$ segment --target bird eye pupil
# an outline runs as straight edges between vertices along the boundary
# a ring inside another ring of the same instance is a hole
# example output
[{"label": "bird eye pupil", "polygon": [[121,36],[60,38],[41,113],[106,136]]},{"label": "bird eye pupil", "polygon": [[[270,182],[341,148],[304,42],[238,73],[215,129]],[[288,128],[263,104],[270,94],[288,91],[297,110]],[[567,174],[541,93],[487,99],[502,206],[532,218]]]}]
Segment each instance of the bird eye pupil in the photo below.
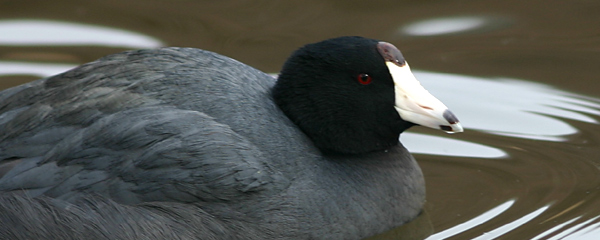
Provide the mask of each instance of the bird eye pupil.
[{"label": "bird eye pupil", "polygon": [[372,81],[372,77],[367,74],[359,74],[358,76],[358,80],[360,84],[365,85],[367,85],[371,83]]}]

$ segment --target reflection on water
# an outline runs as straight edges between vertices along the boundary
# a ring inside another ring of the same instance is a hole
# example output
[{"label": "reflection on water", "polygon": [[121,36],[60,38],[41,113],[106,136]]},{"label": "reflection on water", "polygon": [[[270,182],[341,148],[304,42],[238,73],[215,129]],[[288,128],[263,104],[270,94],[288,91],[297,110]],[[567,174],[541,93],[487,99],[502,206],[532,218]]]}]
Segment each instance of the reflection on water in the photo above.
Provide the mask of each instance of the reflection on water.
[{"label": "reflection on water", "polygon": [[499,158],[506,157],[507,153],[499,149],[475,143],[437,136],[405,132],[400,137],[402,144],[412,153],[416,153],[436,155],[460,157],[494,158]]},{"label": "reflection on water", "polygon": [[539,209],[538,209],[533,212],[529,213],[522,217],[516,220],[499,227],[489,232],[487,232],[478,237],[472,240],[478,240],[495,239],[527,223],[544,212],[546,210],[550,207],[549,206],[545,206]]},{"label": "reflection on water", "polygon": [[[600,116],[600,99],[583,96],[553,88],[547,85],[514,79],[498,78],[486,78],[451,74],[415,71],[415,75],[428,90],[446,104],[459,118],[465,129],[467,135],[469,131],[478,131],[485,135],[489,134],[532,141],[566,142],[570,137],[583,131],[575,126],[579,123],[598,125],[598,116]],[[532,210],[525,208],[527,212],[523,211],[523,202],[517,207],[514,199],[501,203],[489,210],[473,216],[431,235],[428,239],[444,239],[453,237],[473,239],[495,239],[518,229],[534,220],[546,222],[577,208],[583,200],[577,199],[578,203],[559,213],[547,212],[555,204],[554,200]],[[456,139],[440,137],[436,143],[433,136],[421,135],[415,136],[407,132],[402,138],[404,144],[413,152],[454,156],[485,158],[508,157],[509,162],[514,159],[528,161],[531,156],[521,154],[514,156],[505,150],[505,146],[491,144],[483,145],[481,138],[477,144],[462,141],[455,146],[450,143]],[[587,220],[576,217],[538,235],[541,240],[550,235],[553,239],[580,239],[600,234],[598,217]],[[530,174],[542,174],[542,181],[554,180],[556,185],[571,184],[569,179],[562,176],[569,171],[577,171],[574,165],[571,170],[551,170],[552,161],[568,160],[568,155],[545,153],[540,162],[535,164],[551,164],[540,169],[524,170]],[[475,168],[479,174],[483,173],[487,177],[479,176],[479,181],[489,178],[508,178],[502,181],[505,185],[518,171],[505,169],[499,166],[488,168],[483,164],[474,163],[446,171],[450,174],[442,175],[448,178],[456,174],[468,175],[465,169]],[[538,192],[539,196],[549,196],[560,189],[550,190],[544,187],[536,190],[538,182],[518,184],[512,187],[526,187],[525,195],[516,194],[512,196],[517,199],[530,197],[528,191]],[[482,183],[482,187],[503,188],[494,179]],[[441,173],[437,172],[425,175],[427,180],[431,180]],[[522,215],[509,221],[505,216],[514,216],[515,211]],[[516,149],[521,149],[526,145],[515,143]],[[481,186],[470,186],[473,190],[480,191]],[[457,198],[453,195],[439,198]],[[551,216],[542,218],[542,213]],[[453,153],[447,149],[458,150]],[[532,148],[527,152],[536,152]],[[499,196],[490,195],[492,199]],[[577,174],[586,175],[582,171]],[[440,201],[433,198],[434,203]],[[489,225],[480,227],[484,223]],[[479,209],[483,206],[474,206]],[[428,158],[418,157],[422,160]],[[529,181],[524,179],[516,181]]]},{"label": "reflection on water", "polygon": [[504,212],[512,206],[515,201],[514,200],[510,200],[488,211],[487,211],[480,215],[471,219],[466,222],[459,224],[451,228],[437,233],[427,238],[427,240],[431,240],[444,239],[455,235],[465,231],[474,227],[490,220]]},{"label": "reflection on water", "polygon": [[[547,85],[512,79],[493,79],[432,72],[414,71],[414,73],[424,86],[450,108],[458,117],[466,130],[478,130],[499,135],[531,139],[554,141],[564,141],[567,135],[576,134],[578,130],[562,119],[570,119],[590,123],[598,123],[595,119],[585,114],[600,116],[600,100],[582,96],[555,89]],[[508,156],[506,152],[497,148],[443,137],[410,133],[406,133],[401,136],[402,141],[411,152],[416,153],[451,156],[490,158],[496,158]]]},{"label": "reflection on water", "polygon": [[2,20],[0,23],[0,45],[15,46],[48,46],[50,45],[55,46],[59,45],[68,46],[79,46],[83,45],[88,46],[92,45],[97,46],[122,47],[127,48],[155,48],[165,45],[155,38],[134,32],[113,28],[81,24],[77,23],[63,22],[43,20]]},{"label": "reflection on water", "polygon": [[[514,204],[515,200],[510,200],[486,212],[463,223],[457,225],[453,227],[429,236],[426,240],[432,240],[445,239],[473,228],[474,227],[484,223],[496,217],[510,208]],[[547,210],[549,206],[544,206],[516,220],[501,226],[491,231],[484,233],[478,237],[472,239],[477,240],[495,239],[512,230],[523,225]]]},{"label": "reflection on water", "polygon": [[406,34],[414,36],[424,36],[439,35],[462,32],[476,29],[481,27],[486,24],[486,19],[479,17],[456,17],[452,18],[440,18],[429,20],[421,21],[407,25],[402,29]]},{"label": "reflection on water", "polygon": [[565,141],[564,136],[577,133],[577,129],[563,119],[568,119],[591,123],[598,123],[595,119],[585,114],[600,115],[600,99],[589,98],[553,88],[547,85],[513,79],[499,78],[495,79],[474,77],[451,74],[446,74],[416,71],[415,74],[426,88],[446,104],[459,118],[466,129],[475,129],[494,134],[531,139],[554,141]]},{"label": "reflection on water", "polygon": [[[567,240],[596,240],[600,234],[600,222],[596,222],[595,224],[589,224],[600,218],[599,216],[597,216],[588,220],[575,225],[565,229],[563,228],[581,218],[580,217],[576,217],[570,220],[556,226],[531,239],[534,240],[546,239],[551,240],[560,240],[558,239]],[[550,234],[557,234],[553,236],[548,238],[547,238]]]},{"label": "reflection on water", "polygon": [[[562,229],[558,231],[549,231],[558,229],[560,228],[555,228],[548,230],[534,239],[540,239],[544,237],[548,234],[555,233],[559,233],[547,239],[549,240],[597,240],[600,235],[600,221],[593,224],[589,224],[598,220],[600,216],[596,216],[596,217],[575,225],[567,229]],[[556,227],[561,227],[570,224],[580,218],[578,217],[562,224]]]},{"label": "reflection on water", "polygon": [[425,37],[430,36],[435,36],[453,34],[460,34],[476,32],[496,30],[501,27],[509,25],[510,21],[504,18],[493,16],[456,16],[454,17],[447,17],[422,20],[402,26],[399,30],[399,34],[403,36]]},{"label": "reflection on water", "polygon": [[[559,224],[554,227],[531,239],[532,240],[536,240],[543,239],[549,235],[550,234],[558,232],[557,231],[557,230],[561,229],[565,226],[579,219],[581,217],[577,217],[573,219],[572,219],[561,224]],[[553,237],[547,239],[561,239],[577,230],[577,229],[582,226],[578,226],[577,228],[571,228],[569,232],[569,230],[565,231],[563,230],[559,231],[559,234],[558,234]],[[592,221],[596,219],[595,218],[587,221],[582,224],[587,224],[587,223]]]},{"label": "reflection on water", "polygon": [[0,76],[5,75],[26,75],[40,77],[45,77],[57,74],[58,73],[64,72],[76,66],[77,65],[69,64],[47,63],[38,63],[20,62],[0,61]]}]

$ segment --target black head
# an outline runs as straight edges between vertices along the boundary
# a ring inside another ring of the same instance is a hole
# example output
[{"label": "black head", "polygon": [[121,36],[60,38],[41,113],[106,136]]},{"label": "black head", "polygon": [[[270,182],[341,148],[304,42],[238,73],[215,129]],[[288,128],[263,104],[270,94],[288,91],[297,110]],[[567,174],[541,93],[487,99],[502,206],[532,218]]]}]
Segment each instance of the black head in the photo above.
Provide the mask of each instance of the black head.
[{"label": "black head", "polygon": [[360,37],[340,37],[304,46],[295,52],[285,63],[272,93],[275,101],[285,114],[307,134],[318,148],[325,152],[346,153],[364,153],[386,149],[398,143],[399,134],[410,127],[416,124],[451,132],[462,132],[463,128],[456,117],[448,110],[446,106],[422,87],[411,72],[408,64],[398,49],[393,44]]},{"label": "black head", "polygon": [[[378,49],[379,41],[360,37],[340,37],[304,46],[292,54],[284,65],[273,91],[273,97],[278,105],[292,121],[300,127],[312,140],[316,146],[325,152],[352,153],[362,153],[385,149],[398,143],[399,134],[414,124],[401,119],[394,107],[395,101],[394,82],[386,64],[385,56]],[[404,61],[398,50],[398,61]]]}]

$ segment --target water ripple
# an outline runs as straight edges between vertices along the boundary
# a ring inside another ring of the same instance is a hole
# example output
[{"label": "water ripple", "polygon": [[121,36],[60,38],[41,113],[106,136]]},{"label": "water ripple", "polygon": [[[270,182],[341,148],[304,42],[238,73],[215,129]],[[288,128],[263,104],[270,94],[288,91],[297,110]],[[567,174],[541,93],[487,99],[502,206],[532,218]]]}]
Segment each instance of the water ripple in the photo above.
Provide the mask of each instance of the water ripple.
[{"label": "water ripple", "polygon": [[114,28],[92,25],[77,23],[56,21],[21,19],[14,20],[4,20],[0,21],[0,45],[11,46],[101,46],[132,48],[156,48],[164,45],[161,41],[153,37],[130,31]]},{"label": "water ripple", "polygon": [[442,137],[408,132],[404,132],[400,138],[402,143],[412,153],[416,153],[447,156],[460,157],[496,158],[501,158],[509,156],[505,151],[481,144],[464,141]]},{"label": "water ripple", "polygon": [[426,240],[432,240],[445,239],[447,238],[468,230],[474,227],[484,223],[494,218],[507,210],[514,204],[515,200],[510,200],[495,207],[485,212],[478,216],[473,218],[470,220],[452,227],[443,231],[437,233],[428,237]]},{"label": "water ripple", "polygon": [[502,78],[487,78],[467,76],[452,74],[415,71],[417,77],[426,88],[446,104],[459,118],[466,129],[475,129],[493,134],[521,138],[551,141],[565,141],[565,137],[580,131],[564,120],[572,120],[596,124],[599,122],[594,118],[600,115],[600,99],[583,96],[553,88],[547,85],[514,79]]}]

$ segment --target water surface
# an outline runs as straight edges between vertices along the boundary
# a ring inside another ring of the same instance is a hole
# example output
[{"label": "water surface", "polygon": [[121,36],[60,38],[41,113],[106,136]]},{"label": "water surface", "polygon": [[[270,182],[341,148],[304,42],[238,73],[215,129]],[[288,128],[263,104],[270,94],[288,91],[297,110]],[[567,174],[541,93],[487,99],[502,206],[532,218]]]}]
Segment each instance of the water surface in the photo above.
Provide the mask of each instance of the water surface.
[{"label": "water surface", "polygon": [[79,1],[60,0],[50,2],[6,1],[0,9],[0,88],[5,88],[67,70],[79,64],[91,61],[108,54],[129,49],[165,46],[198,47],[232,57],[266,72],[277,72],[290,52],[304,44],[342,35],[358,35],[390,41],[401,49],[424,86],[448,105],[464,124],[465,133],[450,135],[423,128],[414,128],[400,138],[415,155],[423,169],[427,185],[427,201],[424,214],[412,223],[376,237],[382,239],[600,239],[600,173],[600,85],[598,81],[600,56],[600,3],[596,1],[515,1],[440,0],[403,2],[381,1],[177,1]]}]

